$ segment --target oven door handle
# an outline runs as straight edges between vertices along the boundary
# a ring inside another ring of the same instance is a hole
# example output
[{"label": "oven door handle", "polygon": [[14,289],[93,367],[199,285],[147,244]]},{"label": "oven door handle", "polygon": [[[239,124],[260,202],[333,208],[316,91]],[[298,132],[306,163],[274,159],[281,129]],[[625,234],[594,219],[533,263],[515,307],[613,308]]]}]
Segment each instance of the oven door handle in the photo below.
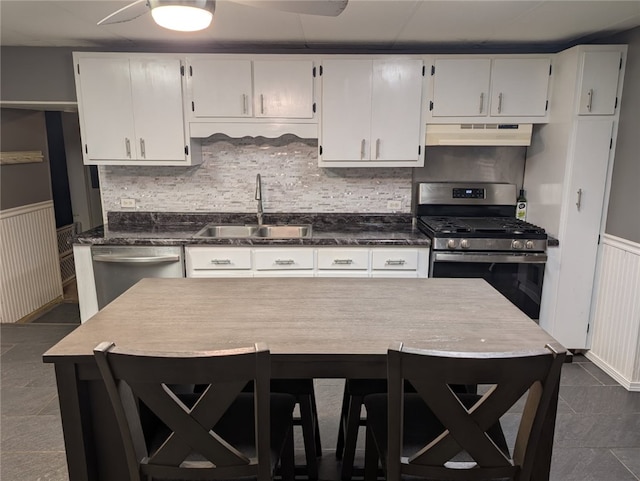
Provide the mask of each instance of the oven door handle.
[{"label": "oven door handle", "polygon": [[547,262],[547,255],[542,253],[510,254],[493,254],[471,253],[450,253],[436,252],[433,256],[433,261],[437,262],[441,261],[448,262],[486,263],[514,263],[543,264]]}]

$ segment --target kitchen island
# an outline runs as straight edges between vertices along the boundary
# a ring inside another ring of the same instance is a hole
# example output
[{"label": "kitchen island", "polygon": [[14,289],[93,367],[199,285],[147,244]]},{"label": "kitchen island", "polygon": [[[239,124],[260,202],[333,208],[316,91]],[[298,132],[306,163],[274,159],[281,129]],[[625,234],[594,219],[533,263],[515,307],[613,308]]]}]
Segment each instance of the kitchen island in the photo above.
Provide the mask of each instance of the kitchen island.
[{"label": "kitchen island", "polygon": [[[55,365],[70,480],[124,480],[122,456],[112,412],[91,351],[101,341],[111,341],[126,349],[166,351],[229,349],[264,341],[272,352],[272,376],[280,378],[386,378],[386,352],[392,341],[404,341],[417,348],[457,351],[492,352],[538,349],[555,340],[483,280],[465,279],[417,279],[249,278],[245,279],[144,279],[62,340],[44,354],[44,361]],[[555,403],[547,427],[536,480],[548,480],[555,414]]]}]

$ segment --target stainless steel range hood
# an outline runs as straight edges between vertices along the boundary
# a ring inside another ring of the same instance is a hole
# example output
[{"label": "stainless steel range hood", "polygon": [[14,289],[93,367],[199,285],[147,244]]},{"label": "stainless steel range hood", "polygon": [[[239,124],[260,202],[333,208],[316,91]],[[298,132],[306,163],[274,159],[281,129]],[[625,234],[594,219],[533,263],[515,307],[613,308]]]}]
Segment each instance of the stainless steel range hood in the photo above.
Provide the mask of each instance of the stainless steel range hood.
[{"label": "stainless steel range hood", "polygon": [[531,144],[532,124],[426,124],[426,146],[527,146]]}]

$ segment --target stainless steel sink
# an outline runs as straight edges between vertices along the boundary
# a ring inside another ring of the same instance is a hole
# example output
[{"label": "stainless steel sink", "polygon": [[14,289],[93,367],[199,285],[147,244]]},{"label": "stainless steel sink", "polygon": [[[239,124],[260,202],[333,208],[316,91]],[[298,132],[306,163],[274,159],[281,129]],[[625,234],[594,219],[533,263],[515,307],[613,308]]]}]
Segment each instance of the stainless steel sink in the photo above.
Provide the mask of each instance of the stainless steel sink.
[{"label": "stainless steel sink", "polygon": [[195,235],[195,237],[208,238],[224,238],[247,237],[254,236],[258,231],[258,225],[207,225]]},{"label": "stainless steel sink", "polygon": [[310,237],[312,228],[308,223],[304,225],[264,225],[260,226],[256,225],[207,225],[193,237],[200,238],[299,238]]},{"label": "stainless steel sink", "polygon": [[311,225],[264,225],[259,228],[257,235],[258,237],[273,238],[298,238],[309,237],[311,234]]}]

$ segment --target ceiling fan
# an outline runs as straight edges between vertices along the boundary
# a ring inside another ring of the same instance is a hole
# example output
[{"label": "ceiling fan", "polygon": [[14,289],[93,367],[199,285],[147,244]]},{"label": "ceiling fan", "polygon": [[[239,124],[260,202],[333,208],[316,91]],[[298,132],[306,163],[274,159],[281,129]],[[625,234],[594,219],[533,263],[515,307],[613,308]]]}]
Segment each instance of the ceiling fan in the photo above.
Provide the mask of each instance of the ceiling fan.
[{"label": "ceiling fan", "polygon": [[[136,0],[99,21],[97,25],[105,25],[130,21],[150,12],[158,25],[174,30],[189,31],[202,30],[210,25],[215,9],[216,0]],[[322,16],[339,16],[346,7],[348,0],[229,0],[237,3],[257,7],[268,8],[286,12]]]}]

